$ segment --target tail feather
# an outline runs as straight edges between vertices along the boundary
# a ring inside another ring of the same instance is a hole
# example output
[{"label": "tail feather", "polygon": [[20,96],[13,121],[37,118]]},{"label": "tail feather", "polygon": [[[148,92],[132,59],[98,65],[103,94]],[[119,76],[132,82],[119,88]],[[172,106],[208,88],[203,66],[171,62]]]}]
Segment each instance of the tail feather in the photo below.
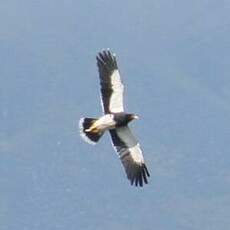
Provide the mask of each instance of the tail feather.
[{"label": "tail feather", "polygon": [[93,131],[88,130],[90,129],[90,128],[97,119],[93,118],[81,118],[79,122],[79,126],[80,132],[81,137],[87,142],[91,144],[96,144],[104,133],[104,131],[91,130]]}]

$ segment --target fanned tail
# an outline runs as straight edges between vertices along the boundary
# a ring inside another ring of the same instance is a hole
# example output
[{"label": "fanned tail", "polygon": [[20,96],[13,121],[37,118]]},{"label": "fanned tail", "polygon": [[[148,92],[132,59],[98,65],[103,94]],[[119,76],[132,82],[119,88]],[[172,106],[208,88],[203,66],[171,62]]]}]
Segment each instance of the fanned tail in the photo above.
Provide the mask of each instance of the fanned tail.
[{"label": "fanned tail", "polygon": [[81,118],[79,122],[79,126],[81,138],[82,137],[87,143],[92,144],[96,144],[104,133],[104,131],[96,130],[98,129],[92,129],[92,127],[95,121],[97,121],[97,119],[93,118]]}]

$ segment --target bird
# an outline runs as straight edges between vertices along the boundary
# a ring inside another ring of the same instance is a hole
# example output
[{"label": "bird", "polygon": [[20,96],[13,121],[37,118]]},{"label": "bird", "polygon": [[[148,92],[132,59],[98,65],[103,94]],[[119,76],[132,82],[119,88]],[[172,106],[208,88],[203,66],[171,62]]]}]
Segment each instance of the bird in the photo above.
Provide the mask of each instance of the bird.
[{"label": "bird", "polygon": [[97,54],[96,58],[99,75],[101,104],[103,112],[102,117],[96,118],[82,117],[79,121],[79,126],[80,136],[87,142],[91,144],[96,144],[106,131],[110,133],[112,144],[120,159],[125,171],[127,177],[131,184],[142,188],[144,184],[148,184],[148,178],[150,175],[145,163],[140,145],[136,139],[128,125],[132,121],[139,118],[135,113],[126,113],[124,109],[123,95],[124,91],[124,86],[121,79],[118,67],[116,55],[109,50],[111,49],[104,49]]}]

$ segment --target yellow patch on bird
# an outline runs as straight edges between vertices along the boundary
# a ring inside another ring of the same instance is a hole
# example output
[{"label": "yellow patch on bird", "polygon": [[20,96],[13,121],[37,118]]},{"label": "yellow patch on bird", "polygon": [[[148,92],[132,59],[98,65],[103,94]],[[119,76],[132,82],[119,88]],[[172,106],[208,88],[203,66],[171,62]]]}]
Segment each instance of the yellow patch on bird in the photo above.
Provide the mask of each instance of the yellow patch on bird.
[{"label": "yellow patch on bird", "polygon": [[93,133],[99,133],[99,130],[96,128],[95,128],[90,131]]},{"label": "yellow patch on bird", "polygon": [[99,131],[97,128],[95,123],[93,123],[89,128],[85,130],[87,132],[98,133]]}]

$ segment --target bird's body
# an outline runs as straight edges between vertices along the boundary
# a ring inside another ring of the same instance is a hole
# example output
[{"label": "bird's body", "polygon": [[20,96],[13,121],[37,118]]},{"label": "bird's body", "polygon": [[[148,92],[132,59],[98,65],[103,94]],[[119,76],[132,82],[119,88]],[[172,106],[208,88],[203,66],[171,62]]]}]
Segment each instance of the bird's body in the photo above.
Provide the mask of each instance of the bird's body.
[{"label": "bird's body", "polygon": [[128,179],[137,186],[143,186],[143,183],[148,183],[147,178],[149,175],[139,144],[136,140],[128,126],[128,123],[133,120],[139,118],[134,114],[124,112],[123,99],[123,95],[124,87],[121,81],[118,69],[115,55],[108,50],[98,53],[97,62],[99,73],[101,89],[101,99],[104,115],[97,119],[93,118],[81,118],[79,123],[80,133],[84,140],[91,144],[96,144],[104,133],[105,131],[109,131],[110,133],[113,145],[125,169]]},{"label": "bird's body", "polygon": [[115,123],[114,119],[114,115],[112,114],[107,114],[105,115],[104,115],[99,118],[87,129],[86,128],[86,132],[90,132],[92,131],[99,132],[103,132],[107,130],[115,128],[116,123]]},{"label": "bird's body", "polygon": [[137,116],[133,114],[128,114],[121,112],[123,113],[116,113],[106,114],[97,119],[90,128],[86,129],[86,132],[90,132],[94,130],[96,130],[99,132],[103,132],[107,130],[112,130],[112,129],[127,125],[130,121],[134,119],[138,119],[138,116]]}]

